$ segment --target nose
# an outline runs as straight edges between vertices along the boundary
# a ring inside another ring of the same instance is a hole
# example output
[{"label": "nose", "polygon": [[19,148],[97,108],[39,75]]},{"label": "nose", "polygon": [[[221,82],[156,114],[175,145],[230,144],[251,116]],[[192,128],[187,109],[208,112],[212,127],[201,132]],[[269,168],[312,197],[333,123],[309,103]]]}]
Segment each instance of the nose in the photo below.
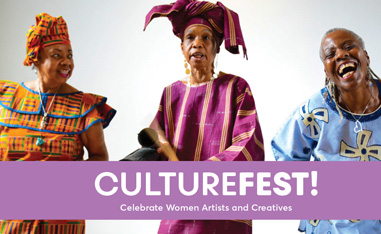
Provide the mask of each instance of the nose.
[{"label": "nose", "polygon": [[336,60],[339,61],[347,59],[349,56],[349,55],[348,51],[343,49],[339,49],[338,51],[337,49],[336,56]]},{"label": "nose", "polygon": [[202,46],[202,41],[200,37],[196,37],[193,42],[193,47],[196,48],[201,48]]},{"label": "nose", "polygon": [[65,56],[61,62],[61,65],[68,66],[70,66],[72,64],[72,60],[66,57]]}]

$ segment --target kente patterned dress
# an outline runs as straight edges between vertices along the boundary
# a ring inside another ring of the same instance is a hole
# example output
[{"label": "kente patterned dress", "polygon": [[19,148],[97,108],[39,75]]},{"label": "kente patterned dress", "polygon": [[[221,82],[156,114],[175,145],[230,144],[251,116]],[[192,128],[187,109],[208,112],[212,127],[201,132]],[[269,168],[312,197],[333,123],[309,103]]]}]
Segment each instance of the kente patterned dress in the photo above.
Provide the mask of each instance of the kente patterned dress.
[{"label": "kente patterned dress", "polygon": [[[245,80],[233,75],[220,73],[218,78],[196,87],[190,87],[179,80],[164,89],[158,112],[151,127],[163,132],[173,148],[180,161],[204,161],[208,160],[227,161],[264,161],[263,139],[252,93],[249,86]],[[158,233],[172,234],[187,233],[251,233],[251,220],[162,220]]]},{"label": "kente patterned dress", "polygon": [[[0,123],[4,128],[0,136],[0,160],[23,161],[72,161],[83,160],[84,149],[80,138],[80,134],[86,131],[89,127],[98,122],[102,122],[104,128],[107,126],[117,111],[105,104],[106,98],[97,95],[78,92],[67,94],[57,94],[48,115],[47,122],[44,129],[40,129],[40,123],[42,119],[43,113],[39,96],[39,93],[27,88],[23,83],[19,84],[15,82],[7,81],[0,81]],[[41,233],[51,234],[72,233],[84,233],[85,227],[85,220],[5,220],[0,222],[0,234]],[[52,101],[54,94],[41,93],[42,102],[46,110]],[[36,144],[38,138],[44,139],[44,143],[40,146]]]},{"label": "kente patterned dress", "polygon": [[[308,161],[312,158],[316,161],[381,161],[381,109],[380,107],[372,113],[361,115],[363,116],[352,114],[362,123],[356,127],[356,121],[350,113],[340,107],[341,115],[337,110],[335,102],[332,98],[326,87],[314,95],[303,105],[293,113],[291,117],[276,135],[271,142],[273,153],[277,161]],[[308,233],[350,234],[357,233],[381,233],[381,222],[376,220],[302,220],[299,229],[300,231]],[[379,90],[381,90],[380,82],[375,80]]]}]

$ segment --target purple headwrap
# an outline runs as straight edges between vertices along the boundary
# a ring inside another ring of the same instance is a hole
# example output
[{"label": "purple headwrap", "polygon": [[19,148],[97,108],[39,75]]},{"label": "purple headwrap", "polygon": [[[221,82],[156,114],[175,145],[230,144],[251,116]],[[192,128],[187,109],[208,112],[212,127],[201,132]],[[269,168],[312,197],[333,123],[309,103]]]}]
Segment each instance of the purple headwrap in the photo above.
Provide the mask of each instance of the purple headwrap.
[{"label": "purple headwrap", "polygon": [[182,40],[185,29],[194,24],[201,24],[211,28],[214,33],[219,44],[221,44],[224,39],[225,41],[225,48],[230,52],[234,54],[239,54],[239,45],[242,45],[244,56],[247,60],[247,55],[246,48],[240,26],[238,14],[224,6],[221,2],[213,3],[205,1],[189,0],[177,0],[177,2],[166,5],[160,5],[153,7],[146,17],[144,31],[153,18],[162,17],[168,17],[172,24],[173,28],[173,33]]}]

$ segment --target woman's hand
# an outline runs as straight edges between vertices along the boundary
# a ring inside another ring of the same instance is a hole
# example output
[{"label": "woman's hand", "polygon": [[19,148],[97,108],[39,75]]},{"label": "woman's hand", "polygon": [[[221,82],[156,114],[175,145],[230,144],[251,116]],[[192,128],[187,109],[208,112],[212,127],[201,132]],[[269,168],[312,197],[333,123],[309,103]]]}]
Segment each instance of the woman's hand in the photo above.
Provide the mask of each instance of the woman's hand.
[{"label": "woman's hand", "polygon": [[89,128],[88,130],[81,134],[81,139],[83,144],[87,150],[88,152],[88,161],[108,161],[109,158],[106,146],[104,139],[103,127],[101,122],[98,122]]},{"label": "woman's hand", "polygon": [[162,162],[167,160],[172,161],[179,161],[178,157],[176,155],[171,146],[168,142],[161,142],[161,144],[159,148],[157,148],[157,152],[160,154]]},{"label": "woman's hand", "polygon": [[170,144],[167,142],[163,143],[163,141],[160,146],[160,147],[157,148],[157,152],[161,155],[160,156],[161,161],[167,161],[169,157],[168,156],[167,154],[166,156],[166,152],[168,152],[168,148],[170,148]]}]

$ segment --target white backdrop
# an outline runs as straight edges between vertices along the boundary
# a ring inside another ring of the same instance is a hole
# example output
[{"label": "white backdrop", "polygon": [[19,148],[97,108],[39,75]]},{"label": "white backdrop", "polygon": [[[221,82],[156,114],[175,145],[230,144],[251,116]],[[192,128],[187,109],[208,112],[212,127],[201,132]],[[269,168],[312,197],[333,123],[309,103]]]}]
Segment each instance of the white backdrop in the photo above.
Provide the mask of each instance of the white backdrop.
[{"label": "white backdrop", "polygon": [[[111,160],[116,161],[139,147],[136,139],[138,131],[149,125],[157,110],[163,88],[174,81],[185,76],[179,39],[172,35],[170,22],[166,18],[154,19],[144,33],[143,29],[145,16],[153,5],[170,3],[162,0],[133,1],[129,0],[0,0],[0,26],[1,30],[0,45],[0,79],[6,79],[20,82],[35,79],[31,69],[22,65],[25,55],[26,33],[30,25],[35,23],[35,14],[46,12],[54,16],[62,15],[67,22],[74,52],[75,69],[69,83],[80,90],[98,94],[108,97],[108,103],[118,111],[113,121],[105,131],[106,141]],[[335,27],[344,27],[352,30],[362,36],[371,59],[371,65],[376,73],[381,74],[379,38],[381,26],[381,3],[376,0],[359,1],[355,0],[322,0],[318,1],[304,0],[223,0],[225,5],[239,14],[244,37],[248,51],[249,61],[244,60],[242,55],[233,55],[221,49],[218,69],[244,77],[250,85],[254,95],[265,142],[266,160],[273,161],[269,142],[272,137],[293,110],[315,92],[323,86],[325,77],[322,65],[318,55],[321,37],[329,29]],[[93,220],[87,222],[87,234],[116,233],[130,233],[143,234],[156,233],[159,221],[142,221],[132,220],[105,221]],[[253,221],[253,233],[279,233],[288,234],[297,233],[298,221],[264,221]]]}]

